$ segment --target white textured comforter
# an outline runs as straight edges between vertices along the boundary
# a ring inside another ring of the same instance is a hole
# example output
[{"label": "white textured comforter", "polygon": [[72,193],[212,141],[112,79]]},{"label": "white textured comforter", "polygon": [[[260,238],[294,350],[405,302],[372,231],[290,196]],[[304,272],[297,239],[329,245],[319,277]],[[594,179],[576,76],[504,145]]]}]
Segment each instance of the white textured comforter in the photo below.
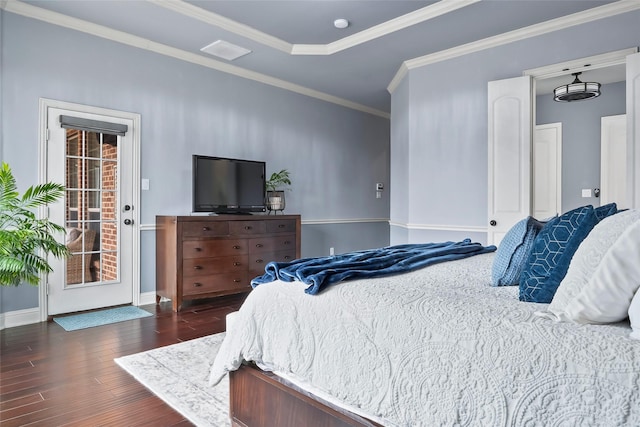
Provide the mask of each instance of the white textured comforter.
[{"label": "white textured comforter", "polygon": [[557,323],[533,314],[547,305],[518,302],[517,287],[490,287],[491,267],[494,254],[486,254],[429,267],[409,273],[388,277],[347,282],[332,286],[317,296],[304,294],[304,284],[277,282],[261,285],[251,292],[227,336],[212,368],[210,379],[213,384],[231,370],[237,369],[243,360],[253,361],[306,382],[390,426],[640,426],[640,342],[629,339],[629,322],[606,326]]}]

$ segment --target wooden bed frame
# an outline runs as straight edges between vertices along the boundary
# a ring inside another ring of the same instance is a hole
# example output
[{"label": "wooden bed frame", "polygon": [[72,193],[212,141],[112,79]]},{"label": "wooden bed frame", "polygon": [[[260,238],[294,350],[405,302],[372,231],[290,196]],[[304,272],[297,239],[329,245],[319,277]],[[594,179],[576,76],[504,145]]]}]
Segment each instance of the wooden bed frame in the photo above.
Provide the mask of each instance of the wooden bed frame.
[{"label": "wooden bed frame", "polygon": [[277,426],[342,427],[353,426],[383,427],[379,424],[335,406],[299,388],[274,374],[262,371],[254,365],[243,365],[236,371],[230,372],[230,415],[232,426],[237,427],[272,427]]}]

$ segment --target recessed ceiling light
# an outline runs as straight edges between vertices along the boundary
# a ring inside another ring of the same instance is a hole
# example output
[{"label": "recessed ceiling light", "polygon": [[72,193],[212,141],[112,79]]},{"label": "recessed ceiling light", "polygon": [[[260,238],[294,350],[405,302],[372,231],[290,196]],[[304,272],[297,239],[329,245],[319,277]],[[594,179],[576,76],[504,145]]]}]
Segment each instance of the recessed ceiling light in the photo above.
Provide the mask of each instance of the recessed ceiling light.
[{"label": "recessed ceiling light", "polygon": [[244,48],[222,40],[218,40],[200,49],[201,51],[227,60],[232,61],[251,52],[251,50]]},{"label": "recessed ceiling light", "polygon": [[343,18],[339,18],[334,21],[334,25],[336,28],[343,29],[348,27],[350,23],[349,22],[348,20]]}]

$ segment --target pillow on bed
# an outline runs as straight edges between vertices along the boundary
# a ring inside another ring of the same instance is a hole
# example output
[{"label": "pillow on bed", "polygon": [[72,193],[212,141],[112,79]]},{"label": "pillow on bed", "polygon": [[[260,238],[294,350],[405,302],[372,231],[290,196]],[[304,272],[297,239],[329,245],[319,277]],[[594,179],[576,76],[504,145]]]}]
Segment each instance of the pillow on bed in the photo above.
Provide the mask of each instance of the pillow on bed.
[{"label": "pillow on bed", "polygon": [[598,221],[600,221],[607,217],[615,214],[618,212],[616,203],[611,203],[606,205],[595,208],[595,212],[596,216],[598,219]]},{"label": "pillow on bed", "polygon": [[493,286],[502,286],[517,285],[521,274],[536,237],[538,233],[544,224],[530,216],[515,224],[506,234],[500,243],[497,249],[492,268],[492,282]]},{"label": "pillow on bed", "polygon": [[602,267],[597,270],[587,284],[576,297],[570,301],[565,310],[567,318],[579,323],[609,323],[621,321],[627,317],[632,299],[640,286],[640,220],[637,220],[626,229],[609,249],[602,259]]},{"label": "pillow on bed", "polygon": [[608,257],[609,252],[613,251],[617,241],[627,228],[640,219],[640,210],[622,212],[604,219],[598,223],[578,247],[570,263],[567,273],[561,282],[548,310],[556,320],[567,320],[566,309],[585,287],[606,283],[610,273],[611,263]]},{"label": "pillow on bed", "polygon": [[631,303],[628,314],[632,330],[630,337],[634,339],[640,340],[640,290],[638,290],[635,295]]},{"label": "pillow on bed", "polygon": [[519,300],[527,302],[546,303],[551,302],[558,287],[565,275],[572,257],[580,244],[598,222],[594,208],[590,205],[572,210],[548,222],[540,231],[534,242],[532,249],[520,278]]}]

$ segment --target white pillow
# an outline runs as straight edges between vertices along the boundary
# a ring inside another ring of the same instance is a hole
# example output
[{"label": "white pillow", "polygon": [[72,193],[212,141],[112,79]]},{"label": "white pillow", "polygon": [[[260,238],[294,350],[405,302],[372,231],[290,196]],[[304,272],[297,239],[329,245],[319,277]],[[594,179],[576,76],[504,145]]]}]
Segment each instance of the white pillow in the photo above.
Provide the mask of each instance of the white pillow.
[{"label": "white pillow", "polygon": [[561,282],[555,295],[547,310],[550,317],[556,320],[567,320],[567,309],[575,298],[588,286],[597,286],[603,282],[602,276],[607,274],[609,263],[604,261],[607,254],[629,226],[640,220],[640,210],[627,210],[607,217],[598,223],[581,243],[571,260],[567,273]]},{"label": "white pillow", "polygon": [[621,321],[627,317],[631,301],[640,286],[640,221],[636,221],[626,229],[609,249],[603,258],[598,268],[582,291],[570,302],[566,309],[566,314],[568,318],[579,323],[609,323]]},{"label": "white pillow", "polygon": [[628,313],[631,326],[633,330],[629,336],[634,339],[640,340],[640,288],[636,293],[631,303]]}]

